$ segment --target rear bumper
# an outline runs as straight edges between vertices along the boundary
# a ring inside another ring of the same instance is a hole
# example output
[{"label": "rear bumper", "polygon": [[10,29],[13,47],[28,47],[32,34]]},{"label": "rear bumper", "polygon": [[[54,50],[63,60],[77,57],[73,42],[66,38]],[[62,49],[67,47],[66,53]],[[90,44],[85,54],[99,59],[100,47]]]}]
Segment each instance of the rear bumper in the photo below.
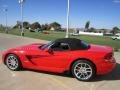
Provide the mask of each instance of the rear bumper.
[{"label": "rear bumper", "polygon": [[114,58],[113,59],[109,61],[105,61],[100,64],[98,69],[97,72],[98,75],[102,75],[107,74],[111,72],[115,69],[116,65],[116,62]]}]

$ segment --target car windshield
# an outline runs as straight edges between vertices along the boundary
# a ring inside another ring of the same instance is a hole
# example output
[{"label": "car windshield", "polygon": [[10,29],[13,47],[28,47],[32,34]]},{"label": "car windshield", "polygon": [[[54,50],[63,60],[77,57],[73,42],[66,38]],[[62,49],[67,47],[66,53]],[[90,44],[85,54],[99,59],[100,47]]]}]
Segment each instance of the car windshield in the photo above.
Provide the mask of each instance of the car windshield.
[{"label": "car windshield", "polygon": [[41,50],[43,50],[47,48],[53,44],[53,42],[48,42],[50,43],[45,44],[40,47]]}]

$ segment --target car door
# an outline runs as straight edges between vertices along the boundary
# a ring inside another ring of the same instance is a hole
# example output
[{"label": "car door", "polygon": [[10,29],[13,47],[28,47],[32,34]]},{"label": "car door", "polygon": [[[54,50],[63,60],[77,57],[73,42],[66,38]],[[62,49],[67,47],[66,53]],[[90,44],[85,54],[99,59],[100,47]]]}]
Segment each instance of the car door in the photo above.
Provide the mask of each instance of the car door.
[{"label": "car door", "polygon": [[[37,66],[37,68],[38,66],[40,70],[50,71],[57,72],[62,72],[66,67],[70,59],[71,54],[69,53],[72,51],[68,50],[62,50],[58,49],[60,50],[55,50],[55,47],[54,49],[53,47],[51,52],[45,50],[41,51],[43,52],[39,54],[40,56],[40,57],[33,60],[33,61]],[[69,50],[69,47],[68,48]]]}]

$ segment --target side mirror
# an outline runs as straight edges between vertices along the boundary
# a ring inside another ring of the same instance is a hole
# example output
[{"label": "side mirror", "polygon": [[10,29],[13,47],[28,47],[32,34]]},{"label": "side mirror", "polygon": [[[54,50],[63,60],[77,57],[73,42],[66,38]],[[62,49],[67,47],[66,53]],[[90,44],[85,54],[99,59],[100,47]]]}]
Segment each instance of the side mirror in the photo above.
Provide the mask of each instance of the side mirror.
[{"label": "side mirror", "polygon": [[50,47],[48,50],[49,53],[53,53],[53,51]]},{"label": "side mirror", "polygon": [[53,53],[53,50],[51,48],[47,48],[46,50],[45,48],[45,52],[52,53]]}]

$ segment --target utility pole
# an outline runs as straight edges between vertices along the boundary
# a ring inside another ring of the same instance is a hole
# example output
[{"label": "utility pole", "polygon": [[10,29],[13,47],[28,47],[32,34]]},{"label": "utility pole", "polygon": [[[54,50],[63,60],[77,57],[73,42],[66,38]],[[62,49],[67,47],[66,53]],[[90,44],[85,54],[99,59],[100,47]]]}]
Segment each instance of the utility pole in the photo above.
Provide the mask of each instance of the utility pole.
[{"label": "utility pole", "polygon": [[4,10],[5,14],[5,25],[6,27],[5,32],[8,33],[8,29],[7,20],[7,14],[8,10],[6,6]]},{"label": "utility pole", "polygon": [[67,5],[67,25],[66,36],[64,37],[69,38],[69,20],[70,8],[70,0],[68,0]]},{"label": "utility pole", "polygon": [[19,1],[21,8],[21,36],[24,36],[24,32],[23,23],[23,2],[24,4],[25,0],[19,0]]}]

